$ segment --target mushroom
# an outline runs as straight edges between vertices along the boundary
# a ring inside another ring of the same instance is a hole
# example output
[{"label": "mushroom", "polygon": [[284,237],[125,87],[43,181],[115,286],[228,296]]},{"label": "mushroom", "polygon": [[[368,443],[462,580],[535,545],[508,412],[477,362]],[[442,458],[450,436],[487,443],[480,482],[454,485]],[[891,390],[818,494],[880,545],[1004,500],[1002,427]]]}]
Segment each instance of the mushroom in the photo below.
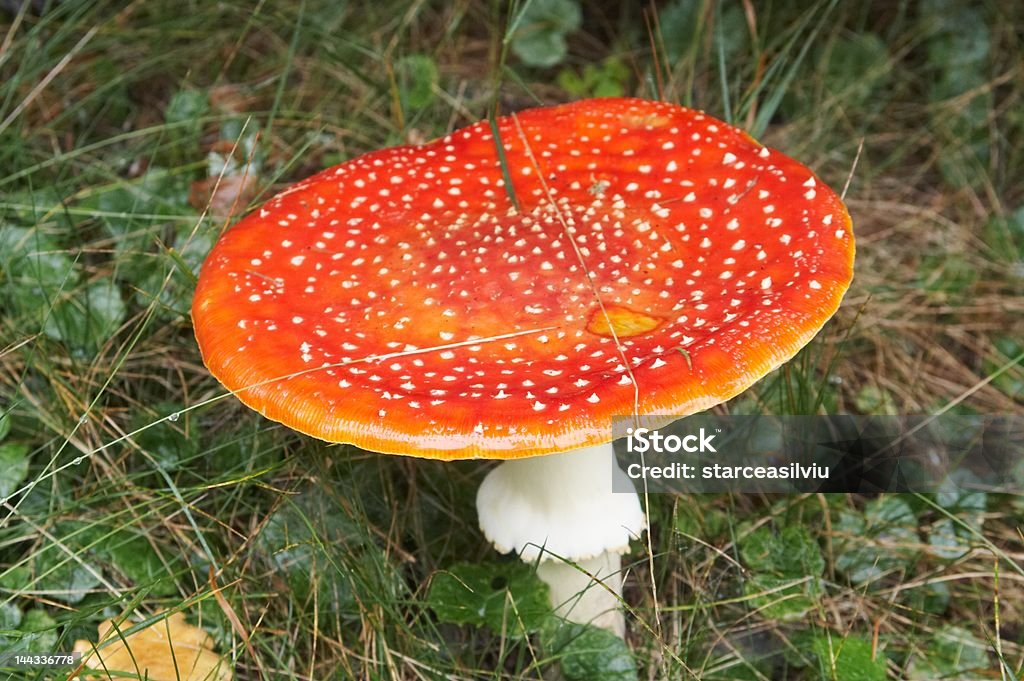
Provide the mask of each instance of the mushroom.
[{"label": "mushroom", "polygon": [[[516,551],[523,561],[538,562],[537,574],[550,588],[551,601],[557,612],[569,620],[603,627],[623,638],[625,633],[625,621],[620,604],[622,590],[621,555],[629,550],[629,539],[639,536],[647,525],[637,494],[617,493],[612,489],[631,489],[631,481],[618,466],[610,442],[564,453],[506,461],[490,471],[477,492],[477,508],[480,526],[485,535],[500,552]],[[613,486],[613,477],[619,477],[619,484]]]},{"label": "mushroom", "polygon": [[[611,493],[612,416],[637,414],[655,426],[728,400],[797,353],[835,312],[852,276],[854,241],[849,217],[839,197],[799,163],[702,112],[660,102],[611,98],[529,110],[497,120],[498,139],[483,121],[426,144],[386,149],[361,156],[286,189],[230,229],[217,243],[202,269],[192,309],[196,335],[207,368],[243,402],[268,417],[314,437],[385,453],[443,459],[508,458],[485,478],[478,499],[482,530],[501,550],[516,550],[526,560],[538,559],[561,612],[585,621],[606,612],[599,622],[621,634],[617,603],[618,555],[645,525],[636,495]],[[590,574],[606,580],[604,586],[590,584]],[[584,601],[604,593],[597,605]]]}]

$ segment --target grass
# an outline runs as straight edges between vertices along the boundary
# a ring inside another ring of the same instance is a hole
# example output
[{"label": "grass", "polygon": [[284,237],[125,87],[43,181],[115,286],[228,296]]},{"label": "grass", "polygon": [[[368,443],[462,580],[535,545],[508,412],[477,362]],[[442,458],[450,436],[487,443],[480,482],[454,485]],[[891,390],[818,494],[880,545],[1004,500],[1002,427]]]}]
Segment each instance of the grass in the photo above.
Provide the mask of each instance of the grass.
[{"label": "grass", "polygon": [[[226,394],[202,367],[187,314],[198,265],[226,224],[291,181],[374,148],[424,140],[500,111],[592,94],[595,87],[691,104],[732,121],[807,164],[833,187],[844,187],[858,238],[857,278],[836,318],[798,359],[723,409],[777,412],[1024,414],[1024,76],[1019,2],[936,0],[921,3],[669,2],[659,6],[586,3],[580,28],[566,28],[567,52],[554,67],[533,67],[506,25],[528,26],[532,3],[338,2],[146,2],[4,3],[0,19],[0,248],[0,492],[0,644],[61,652],[111,617],[156,622],[165,611],[183,610],[234,659],[239,678],[500,679],[582,673],[547,633],[518,636],[507,608],[493,625],[457,624],[440,616],[430,582],[468,560],[510,571],[516,562],[496,557],[476,528],[472,499],[487,466],[406,460],[315,442],[260,418]],[[1024,660],[1024,580],[1019,493],[981,496],[651,496],[651,552],[639,543],[630,558],[625,600],[635,614],[628,638],[641,678],[772,679],[1019,678]],[[47,678],[45,673],[20,670],[8,678]],[[609,664],[585,678],[612,678]]]}]

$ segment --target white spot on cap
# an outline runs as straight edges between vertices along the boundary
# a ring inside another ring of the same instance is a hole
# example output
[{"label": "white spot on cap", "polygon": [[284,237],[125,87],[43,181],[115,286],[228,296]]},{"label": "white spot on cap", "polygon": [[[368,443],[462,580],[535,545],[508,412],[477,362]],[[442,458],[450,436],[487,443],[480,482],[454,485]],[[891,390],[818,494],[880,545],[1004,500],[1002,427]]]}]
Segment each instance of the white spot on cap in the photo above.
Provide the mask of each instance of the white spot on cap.
[{"label": "white spot on cap", "polygon": [[723,163],[728,165],[736,162],[737,158],[733,153],[727,152],[723,158]]},{"label": "white spot on cap", "polygon": [[600,399],[596,393],[592,393],[587,399],[587,402],[592,403],[596,403],[600,401]]}]

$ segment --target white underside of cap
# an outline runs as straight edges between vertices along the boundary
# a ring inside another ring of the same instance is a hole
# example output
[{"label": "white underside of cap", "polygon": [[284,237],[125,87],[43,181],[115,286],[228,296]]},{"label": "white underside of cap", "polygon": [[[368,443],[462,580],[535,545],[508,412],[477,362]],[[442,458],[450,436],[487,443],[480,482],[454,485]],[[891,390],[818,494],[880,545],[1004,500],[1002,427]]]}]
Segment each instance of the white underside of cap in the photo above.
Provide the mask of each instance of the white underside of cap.
[{"label": "white underside of cap", "polygon": [[502,462],[486,476],[478,491],[477,506],[480,526],[484,534],[500,552],[516,551],[524,561],[535,561],[544,549],[542,560],[552,559],[552,554],[576,561],[595,557],[606,551],[620,553],[627,552],[630,539],[636,538],[646,527],[646,520],[636,493],[613,493],[613,476],[620,478],[617,487],[631,486],[631,482],[615,463],[611,443],[563,453]]}]

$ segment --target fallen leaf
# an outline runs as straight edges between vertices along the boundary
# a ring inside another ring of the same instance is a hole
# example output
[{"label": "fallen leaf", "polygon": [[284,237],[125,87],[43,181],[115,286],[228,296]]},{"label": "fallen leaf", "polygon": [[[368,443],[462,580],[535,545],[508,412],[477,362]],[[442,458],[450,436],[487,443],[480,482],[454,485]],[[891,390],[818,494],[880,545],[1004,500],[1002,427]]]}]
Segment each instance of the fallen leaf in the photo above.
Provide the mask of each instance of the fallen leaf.
[{"label": "fallen leaf", "polygon": [[208,91],[209,101],[214,108],[224,113],[233,114],[239,114],[249,110],[256,102],[255,98],[245,92],[240,85],[232,84],[224,84],[211,87]]},{"label": "fallen leaf", "polygon": [[189,195],[189,203],[198,210],[202,210],[208,207],[211,213],[216,216],[225,216],[244,213],[249,203],[256,194],[257,190],[257,179],[254,175],[236,174],[232,174],[221,177],[212,177],[191,183]]},{"label": "fallen leaf", "polygon": [[[105,620],[99,627],[99,644],[83,640],[76,641],[73,651],[81,653],[87,669],[81,672],[80,679],[124,677],[123,674],[132,674],[150,681],[230,681],[233,677],[230,662],[213,651],[213,640],[204,630],[186,623],[184,614],[179,612],[127,636],[120,636],[113,628],[113,620]],[[124,622],[119,628],[123,631],[131,626]]]}]

